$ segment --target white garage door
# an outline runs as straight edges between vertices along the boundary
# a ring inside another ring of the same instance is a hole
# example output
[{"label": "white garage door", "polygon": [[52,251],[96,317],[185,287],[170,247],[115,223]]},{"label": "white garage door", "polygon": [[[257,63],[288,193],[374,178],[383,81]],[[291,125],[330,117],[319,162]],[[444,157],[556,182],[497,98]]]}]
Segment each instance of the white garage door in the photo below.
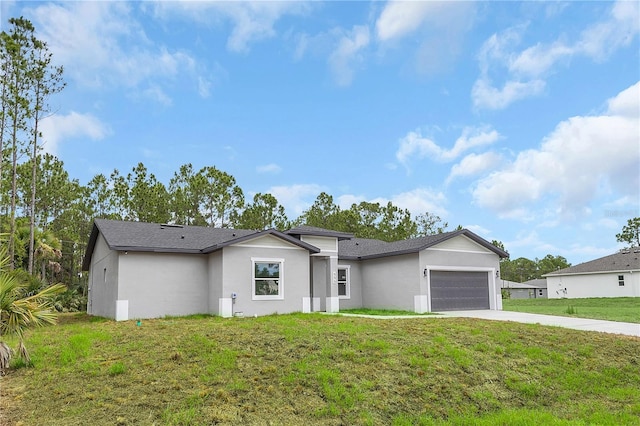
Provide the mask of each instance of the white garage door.
[{"label": "white garage door", "polygon": [[431,271],[430,275],[431,297],[431,311],[438,311],[465,310],[490,309],[489,298],[488,272],[460,271]]}]

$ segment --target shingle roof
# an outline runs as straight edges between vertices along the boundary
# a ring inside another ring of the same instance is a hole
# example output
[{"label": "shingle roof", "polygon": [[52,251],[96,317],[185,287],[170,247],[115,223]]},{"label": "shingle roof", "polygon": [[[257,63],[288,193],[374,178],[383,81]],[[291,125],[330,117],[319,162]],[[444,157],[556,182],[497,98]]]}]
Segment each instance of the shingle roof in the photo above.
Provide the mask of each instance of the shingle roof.
[{"label": "shingle roof", "polygon": [[508,257],[508,253],[494,246],[469,230],[461,230],[404,240],[393,242],[387,242],[379,240],[356,238],[340,241],[338,251],[339,257],[345,259],[360,259],[362,260],[417,252],[433,246],[442,242],[460,235],[464,235],[477,243],[494,252],[501,257]]},{"label": "shingle roof", "polygon": [[525,283],[521,283],[505,280],[500,280],[501,282],[501,288],[508,289],[537,289],[540,287]]},{"label": "shingle roof", "polygon": [[87,248],[83,264],[83,270],[88,270],[92,253],[99,233],[103,235],[110,249],[121,251],[170,252],[181,253],[208,253],[219,249],[227,245],[237,243],[263,235],[270,234],[313,252],[320,252],[317,248],[276,230],[270,230],[262,231],[175,225],[101,219],[95,219],[92,231]]},{"label": "shingle roof", "polygon": [[350,239],[354,237],[353,234],[344,232],[325,229],[323,228],[305,225],[301,225],[293,228],[285,232],[286,234],[299,236],[302,235],[313,235],[320,236],[335,237],[339,239],[337,240]]},{"label": "shingle roof", "polygon": [[541,288],[547,288],[547,282],[546,278],[541,278],[537,279],[533,279],[525,282],[524,284],[530,285],[534,287]]},{"label": "shingle roof", "polygon": [[568,268],[562,269],[543,276],[555,276],[575,274],[583,274],[622,271],[627,271],[631,270],[635,271],[640,270],[640,248],[636,247],[631,249],[623,250],[614,254],[583,263]]},{"label": "shingle roof", "polygon": [[189,253],[209,253],[229,245],[234,244],[266,234],[270,234],[315,253],[321,252],[317,248],[296,238],[301,235],[335,236],[339,241],[338,249],[339,257],[343,259],[363,260],[418,252],[456,236],[463,235],[497,254],[501,257],[509,257],[507,253],[470,231],[465,229],[451,232],[392,242],[371,239],[353,238],[352,234],[303,225],[283,233],[275,230],[260,231],[175,225],[164,224],[96,219],[91,234],[83,263],[83,270],[88,270],[91,258],[98,234],[102,234],[111,250],[130,251]]}]

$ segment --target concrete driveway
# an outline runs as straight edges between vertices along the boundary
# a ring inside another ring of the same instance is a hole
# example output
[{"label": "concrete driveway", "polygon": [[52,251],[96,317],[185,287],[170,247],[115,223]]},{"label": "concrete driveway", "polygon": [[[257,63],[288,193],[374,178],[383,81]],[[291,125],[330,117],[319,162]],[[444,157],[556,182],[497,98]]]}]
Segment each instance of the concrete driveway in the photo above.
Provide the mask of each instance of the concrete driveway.
[{"label": "concrete driveway", "polygon": [[443,317],[456,317],[475,318],[488,320],[509,321],[524,323],[529,323],[561,327],[579,330],[592,331],[626,335],[640,337],[640,324],[590,319],[535,314],[507,311],[484,310],[478,310],[474,311],[457,311],[439,312]]}]

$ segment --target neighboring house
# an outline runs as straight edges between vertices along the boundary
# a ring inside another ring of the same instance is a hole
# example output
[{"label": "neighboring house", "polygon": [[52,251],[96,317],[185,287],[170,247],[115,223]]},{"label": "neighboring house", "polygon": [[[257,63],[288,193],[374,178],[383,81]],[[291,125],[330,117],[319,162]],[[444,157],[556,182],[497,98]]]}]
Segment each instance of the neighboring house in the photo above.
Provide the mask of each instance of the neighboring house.
[{"label": "neighboring house", "polygon": [[418,313],[464,309],[502,309],[498,275],[500,259],[509,255],[470,231],[463,230],[390,243],[377,240],[354,238],[351,234],[304,226],[291,229],[285,233],[274,230],[253,231],[95,219],[83,264],[83,270],[89,270],[88,313],[120,320],[206,313],[228,317],[316,311],[337,312],[341,309],[366,307],[410,310]]},{"label": "neighboring house", "polygon": [[640,297],[640,247],[622,250],[617,253],[544,275],[547,280],[549,298],[577,298],[600,297]]},{"label": "neighboring house", "polygon": [[510,299],[519,299],[542,298],[547,298],[547,288],[546,279],[534,279],[536,280],[531,280],[524,283],[520,283],[506,280],[501,280],[502,290],[508,292]]}]

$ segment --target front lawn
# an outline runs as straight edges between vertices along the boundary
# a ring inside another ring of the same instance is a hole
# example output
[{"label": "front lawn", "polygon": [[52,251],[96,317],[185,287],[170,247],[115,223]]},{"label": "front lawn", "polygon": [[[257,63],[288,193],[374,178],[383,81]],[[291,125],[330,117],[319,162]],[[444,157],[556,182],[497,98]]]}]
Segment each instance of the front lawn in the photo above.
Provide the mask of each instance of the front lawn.
[{"label": "front lawn", "polygon": [[640,297],[634,298],[596,298],[574,299],[546,299],[542,298],[534,299],[507,299],[503,300],[503,310],[508,311],[525,312],[530,313],[577,317],[636,323],[640,323]]},{"label": "front lawn", "polygon": [[393,309],[383,309],[361,308],[354,308],[348,309],[340,310],[340,314],[370,315],[373,316],[409,316],[432,315],[438,315],[435,313],[428,313],[418,314],[412,311],[401,310]]},{"label": "front lawn", "polygon": [[84,315],[64,316],[61,325],[29,332],[27,342],[35,366],[10,370],[7,376],[0,378],[0,418],[9,425],[268,425],[425,425],[438,424],[497,425],[638,424],[640,417],[640,339],[536,325],[460,318],[413,318],[385,320],[315,314],[296,314],[253,318],[192,317],[120,322],[93,319]]}]

